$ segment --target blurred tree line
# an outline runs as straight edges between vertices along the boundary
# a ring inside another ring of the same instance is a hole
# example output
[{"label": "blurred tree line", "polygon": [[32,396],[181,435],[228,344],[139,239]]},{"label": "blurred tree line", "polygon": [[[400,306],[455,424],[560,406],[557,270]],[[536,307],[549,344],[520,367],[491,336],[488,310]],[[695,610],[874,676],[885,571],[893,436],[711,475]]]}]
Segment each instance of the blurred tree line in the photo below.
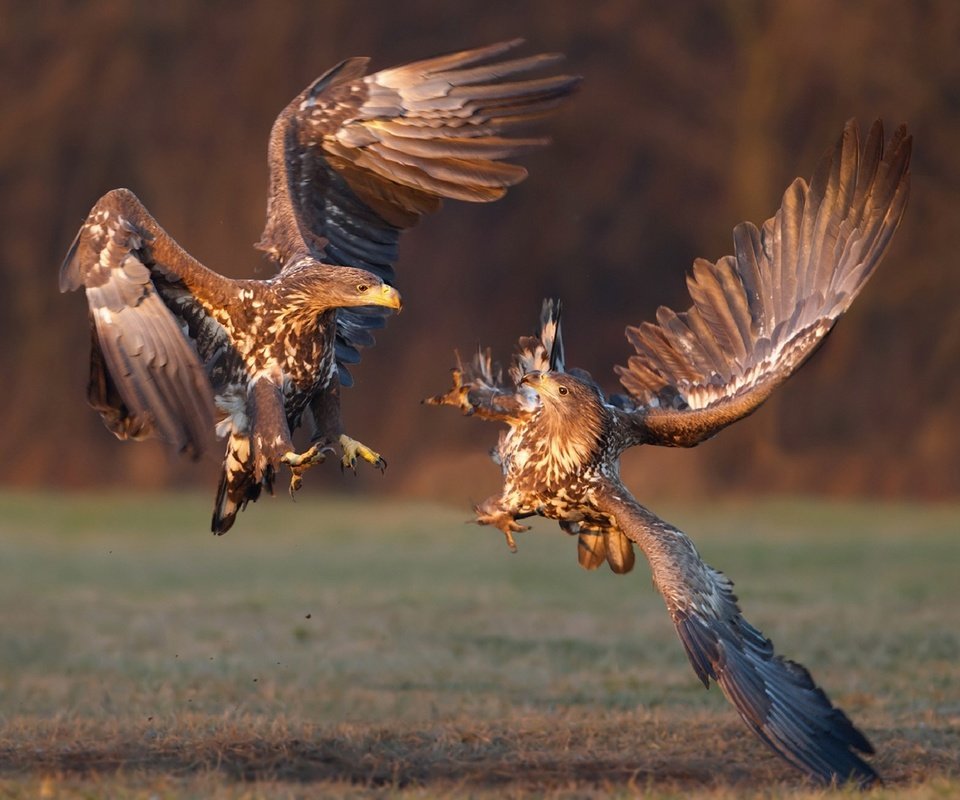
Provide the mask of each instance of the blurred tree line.
[{"label": "blurred tree line", "polygon": [[306,483],[478,500],[498,479],[484,452],[497,430],[418,403],[447,385],[453,350],[491,344],[506,358],[517,335],[532,331],[543,295],[563,297],[569,363],[589,369],[609,389],[615,386],[611,367],[629,357],[623,327],[651,317],[659,303],[681,310],[689,304],[683,278],[696,255],[714,259],[731,251],[733,224],[770,217],[793,176],[807,175],[850,117],[908,123],[915,136],[912,200],[888,259],[823,350],[755,416],[692,453],[634,451],[626,460],[627,479],[648,492],[681,493],[736,488],[938,498],[960,491],[960,272],[955,254],[960,220],[960,5],[950,2],[793,0],[663,3],[628,0],[531,0],[521,3],[343,0],[319,2],[59,1],[31,4],[0,0],[0,81],[1,362],[8,384],[0,399],[3,482],[21,486],[160,485],[213,482],[219,452],[195,467],[165,453],[161,445],[126,445],[113,440],[84,402],[88,340],[84,298],[57,294],[58,265],[91,204],[110,187],[129,186],[180,244],[209,266],[231,276],[267,275],[265,262],[250,248],[262,229],[267,186],[266,139],[275,114],[309,81],[345,56],[371,55],[373,69],[516,36],[528,38],[525,53],[549,50],[567,54],[566,69],[585,76],[580,94],[545,125],[554,144],[524,160],[531,177],[500,202],[482,207],[452,203],[404,238],[398,275],[406,306],[354,371],[358,387],[345,393],[345,419],[350,433],[384,452],[391,466],[386,475],[345,482],[334,467],[315,469]]}]

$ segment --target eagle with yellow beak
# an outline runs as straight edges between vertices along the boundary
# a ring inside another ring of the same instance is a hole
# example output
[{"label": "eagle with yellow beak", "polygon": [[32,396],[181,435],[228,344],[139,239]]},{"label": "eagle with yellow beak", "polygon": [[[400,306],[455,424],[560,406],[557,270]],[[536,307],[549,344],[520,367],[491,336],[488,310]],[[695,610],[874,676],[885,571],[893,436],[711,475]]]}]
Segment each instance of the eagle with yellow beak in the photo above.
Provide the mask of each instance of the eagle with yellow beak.
[{"label": "eagle with yellow beak", "polygon": [[[375,343],[371,331],[384,326],[386,314],[402,306],[393,273],[400,232],[440,206],[443,197],[479,203],[496,200],[527,175],[525,168],[504,161],[546,141],[507,134],[553,109],[575,88],[579,78],[564,75],[528,76],[557,62],[559,56],[546,54],[509,59],[501,57],[521,42],[516,40],[418,62],[366,75],[367,58],[351,58],[330,69],[294,98],[275,120],[269,140],[270,185],[266,226],[258,245],[279,271],[267,280],[231,280],[199,264],[167,234],[128,189],[111,190],[94,205],[68,253],[60,274],[60,290],[86,289],[92,338],[88,400],[117,438],[136,439],[157,435],[197,459],[214,431],[228,439],[212,522],[213,532],[226,533],[245,504],[272,490],[276,472],[285,464],[292,472],[290,492],[300,488],[302,473],[339,446],[342,465],[355,469],[359,458],[383,469],[386,463],[380,454],[344,433],[340,417],[340,388],[352,383],[347,367],[360,362],[359,349]],[[314,430],[311,447],[296,453],[290,434],[306,420]]]},{"label": "eagle with yellow beak", "polygon": [[638,444],[692,447],[752,412],[814,352],[875,270],[902,218],[908,195],[911,140],[902,126],[884,149],[882,126],[876,122],[864,143],[852,120],[809,182],[797,178],[786,191],[779,211],[760,228],[745,222],[734,229],[734,254],[712,263],[698,259],[687,282],[694,305],[682,314],[661,307],[656,321],[626,330],[637,353],[617,371],[628,394],[606,396],[586,371],[565,369],[559,303],[545,302],[538,336],[522,338],[507,381],[493,365],[488,349],[454,371],[454,387],[426,402],[460,407],[465,413],[508,424],[493,454],[504,475],[503,491],[477,506],[477,522],[500,527],[515,550],[514,533],[525,529],[517,520],[538,515],[558,520],[563,530],[578,536],[579,563],[592,570],[606,561],[615,573],[629,572],[634,564],[634,544],[644,553],[694,671],[706,686],[715,680],[751,730],[783,758],[818,781],[872,784],[878,775],[860,754],[874,752],[868,740],[829,699],[803,666],[775,654],[772,643],[742,616],[731,580],[704,562],[689,537],[639,504],[620,480],[620,454]]}]

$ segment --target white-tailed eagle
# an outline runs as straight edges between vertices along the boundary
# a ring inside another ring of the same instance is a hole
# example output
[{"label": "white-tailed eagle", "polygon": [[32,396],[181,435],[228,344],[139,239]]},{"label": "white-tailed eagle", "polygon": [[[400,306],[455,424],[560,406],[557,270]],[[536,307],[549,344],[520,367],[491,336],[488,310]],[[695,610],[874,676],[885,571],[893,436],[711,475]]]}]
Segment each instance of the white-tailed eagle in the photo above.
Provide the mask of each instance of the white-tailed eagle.
[{"label": "white-tailed eagle", "polygon": [[742,616],[730,579],[703,562],[690,538],[640,505],[620,481],[620,454],[638,444],[691,447],[752,412],[815,351],[877,267],[902,217],[908,194],[911,139],[901,126],[884,149],[882,126],[876,122],[862,144],[857,125],[851,121],[808,183],[797,178],[786,191],[779,211],[759,228],[745,222],[734,229],[734,254],[713,263],[698,259],[687,282],[694,305],[681,314],[661,307],[654,322],[626,330],[636,352],[617,372],[628,394],[606,396],[586,371],[565,369],[558,302],[544,303],[539,336],[522,338],[507,381],[493,366],[488,350],[454,371],[454,388],[427,401],[459,407],[466,413],[508,424],[493,455],[504,473],[503,491],[477,506],[477,522],[500,527],[515,550],[513,533],[524,529],[518,519],[539,515],[558,520],[563,530],[578,536],[578,562],[589,570],[607,562],[615,573],[629,572],[634,564],[634,544],[643,552],[695,672],[705,685],[715,680],[752,731],[790,763],[822,782],[850,780],[865,786],[878,779],[873,767],[860,756],[874,752],[868,740],[828,698],[803,666],[775,654],[772,643]]},{"label": "white-tailed eagle", "polygon": [[[523,167],[503,161],[545,141],[509,134],[552,109],[572,91],[579,79],[563,75],[532,77],[528,74],[557,63],[558,56],[545,54],[509,59],[501,57],[520,42],[511,41],[366,74],[367,58],[351,58],[330,69],[291,101],[274,122],[268,145],[270,180],[266,225],[258,246],[280,270],[269,280],[232,280],[204,267],[177,245],[128,189],[112,190],[95,203],[60,269],[60,291],[86,289],[92,338],[88,400],[120,439],[158,435],[179,450],[198,458],[213,430],[228,440],[212,523],[215,533],[228,531],[240,510],[271,486],[282,463],[292,469],[291,492],[300,486],[302,472],[339,445],[344,465],[355,468],[358,458],[384,468],[382,456],[344,433],[340,419],[340,387],[352,383],[346,366],[359,362],[359,349],[373,344],[372,330],[383,326],[390,309],[400,309],[400,296],[393,286],[399,234],[448,198],[476,202],[494,201],[527,176]],[[307,452],[296,453],[290,435],[306,418],[316,429]]]}]

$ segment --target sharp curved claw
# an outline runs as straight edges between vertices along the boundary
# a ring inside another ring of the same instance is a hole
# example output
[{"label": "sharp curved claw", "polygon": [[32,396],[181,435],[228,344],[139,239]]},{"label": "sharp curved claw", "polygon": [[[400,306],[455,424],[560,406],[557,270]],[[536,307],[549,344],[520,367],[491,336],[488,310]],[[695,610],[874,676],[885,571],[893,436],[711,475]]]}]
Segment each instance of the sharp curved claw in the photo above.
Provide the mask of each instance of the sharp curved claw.
[{"label": "sharp curved claw", "polygon": [[449,405],[460,408],[464,413],[468,415],[473,413],[473,409],[468,399],[468,387],[463,384],[463,375],[461,368],[451,368],[452,380],[452,387],[445,394],[440,394],[429,397],[421,402],[432,405]]},{"label": "sharp curved claw", "polygon": [[324,462],[327,454],[333,453],[333,448],[328,445],[323,445],[315,444],[303,453],[298,453],[291,451],[284,454],[281,458],[281,462],[293,468],[306,468]]},{"label": "sharp curved claw", "polygon": [[341,460],[341,472],[350,469],[356,476],[358,460],[361,459],[368,462],[383,473],[386,469],[387,463],[380,454],[355,439],[344,434],[339,437],[343,454]]},{"label": "sharp curved claw", "polygon": [[512,534],[516,532],[522,532],[530,530],[530,526],[521,525],[509,511],[498,508],[492,511],[488,510],[490,506],[482,505],[475,508],[476,515],[475,522],[481,525],[490,525],[499,529],[504,533],[508,547],[513,552],[517,552],[517,545]]},{"label": "sharp curved claw", "polygon": [[301,487],[303,473],[310,468],[325,461],[327,455],[333,452],[333,448],[328,445],[315,444],[303,453],[298,453],[291,451],[284,454],[280,460],[291,469],[291,478],[289,488],[289,492],[292,498]]}]

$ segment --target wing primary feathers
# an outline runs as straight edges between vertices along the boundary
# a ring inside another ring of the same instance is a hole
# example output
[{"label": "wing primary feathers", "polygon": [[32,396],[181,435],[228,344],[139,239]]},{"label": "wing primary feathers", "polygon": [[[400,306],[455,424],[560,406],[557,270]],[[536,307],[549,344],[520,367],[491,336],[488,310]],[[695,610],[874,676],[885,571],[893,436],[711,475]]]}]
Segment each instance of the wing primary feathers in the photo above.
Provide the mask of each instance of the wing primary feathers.
[{"label": "wing primary feathers", "polygon": [[880,780],[878,774],[859,754],[873,754],[873,747],[842,710],[834,706],[803,666],[777,655],[771,642],[743,617],[730,580],[703,562],[689,538],[648,511],[619,487],[597,493],[599,509],[611,515],[618,529],[641,548],[650,563],[655,585],[662,595],[694,671],[705,686],[715,680],[750,729],[784,759],[824,784],[850,781],[864,788]]},{"label": "wing primary feathers", "polygon": [[[778,212],[759,229],[745,222],[734,229],[734,254],[712,263],[697,258],[687,284],[693,304],[684,314],[658,313],[658,323],[628,328],[626,334],[636,352],[624,367],[615,368],[624,386],[638,403],[637,416],[646,433],[641,441],[657,444],[692,446],[753,411],[810,356],[857,295],[882,258],[900,222],[908,197],[911,139],[901,125],[884,149],[882,124],[875,122],[863,143],[855,121],[850,120],[831,151],[821,161],[809,183],[797,178],[785,191]],[[664,403],[664,398],[684,398],[687,404]]]},{"label": "wing primary feathers", "polygon": [[[381,132],[380,140],[385,147],[397,152],[425,158],[451,158],[463,160],[480,159],[501,159],[521,154],[525,150],[546,145],[549,140],[545,138],[527,138],[523,139],[491,136],[459,137],[455,135],[442,139],[421,135],[424,131],[420,129],[406,127],[397,132]],[[427,129],[428,134],[433,132],[437,129]]]},{"label": "wing primary feathers", "polygon": [[[172,243],[131,192],[116,189],[98,200],[71,247],[61,270],[61,290],[85,287],[95,338],[92,349],[90,400],[110,430],[123,439],[132,432],[138,437],[154,431],[178,449],[197,459],[202,453],[213,430],[214,416],[212,390],[194,345],[184,335],[181,325],[157,292],[154,277],[175,274],[202,281],[207,272]],[[150,259],[159,253],[168,260],[162,265]],[[104,365],[110,378],[101,375]]]},{"label": "wing primary feathers", "polygon": [[405,65],[381,71],[377,74],[382,77],[382,83],[392,86],[395,80],[406,80],[406,74],[421,75],[427,75],[450,70],[458,70],[496,58],[525,43],[521,37],[469,50],[454,52],[409,63]]},{"label": "wing primary feathers", "polygon": [[814,235],[814,243],[803,289],[803,295],[808,297],[825,292],[825,287],[829,287],[834,270],[833,266],[836,262],[836,251],[843,223],[848,216],[858,214],[859,210],[851,205],[856,188],[860,146],[859,128],[855,124],[847,123],[840,141],[840,153],[834,159],[825,195],[820,201],[820,208]]},{"label": "wing primary feathers", "polygon": [[[525,170],[496,162],[545,142],[544,138],[512,138],[501,135],[519,117],[536,116],[571,93],[579,78],[559,74],[516,81],[508,79],[555,65],[560,57],[551,53],[498,61],[498,57],[522,43],[514,40],[363,75],[364,60],[348,60],[326,73],[290,103],[275,124],[270,143],[271,190],[267,224],[260,246],[282,265],[305,244],[332,239],[324,220],[331,210],[329,202],[310,199],[327,194],[336,174],[344,178],[358,201],[372,209],[369,235],[378,236],[377,228],[408,227],[407,213],[424,214],[419,205],[408,204],[410,188],[436,196],[483,202],[497,199],[506,187],[524,178]],[[443,163],[449,159],[477,162],[471,165]],[[366,170],[375,181],[360,177]],[[370,157],[378,145],[380,157]]]},{"label": "wing primary feathers", "polygon": [[763,313],[765,304],[770,300],[768,281],[769,277],[762,272],[760,266],[763,255],[760,231],[751,223],[741,223],[734,228],[735,267],[742,283],[745,301],[749,309],[751,325],[756,337],[769,334],[763,327],[765,321]]},{"label": "wing primary feathers", "polygon": [[[568,75],[531,75],[554,66],[561,58],[554,54],[501,58],[523,42],[517,39],[365,74],[366,59],[349,59],[326,72],[290,103],[275,122],[269,143],[270,181],[267,221],[259,246],[283,270],[306,254],[322,262],[369,269],[392,283],[399,233],[439,207],[443,199],[477,202],[494,202],[527,176],[526,168],[506,161],[548,141],[545,137],[508,135],[517,127],[539,120],[572,93],[580,78]],[[357,335],[367,317],[361,314],[340,326],[341,354],[352,360],[360,345]],[[346,374],[346,361],[339,362],[341,375]]]},{"label": "wing primary feathers", "polygon": [[453,188],[446,189],[446,196],[453,197],[459,186],[463,185],[501,189],[514,184],[526,177],[526,170],[521,166],[493,161],[472,160],[463,158],[430,156],[426,157],[393,148],[383,143],[370,144],[370,151],[375,153],[393,166],[399,164],[415,168],[437,180],[451,184]]},{"label": "wing primary feathers", "polygon": [[421,91],[436,91],[434,82],[443,82],[453,86],[464,86],[489,81],[493,79],[499,80],[545,67],[555,65],[563,60],[563,55],[554,53],[546,53],[496,63],[491,65],[475,67],[468,69],[462,68],[453,70],[437,71],[429,73],[435,81],[423,84],[427,89]]}]

